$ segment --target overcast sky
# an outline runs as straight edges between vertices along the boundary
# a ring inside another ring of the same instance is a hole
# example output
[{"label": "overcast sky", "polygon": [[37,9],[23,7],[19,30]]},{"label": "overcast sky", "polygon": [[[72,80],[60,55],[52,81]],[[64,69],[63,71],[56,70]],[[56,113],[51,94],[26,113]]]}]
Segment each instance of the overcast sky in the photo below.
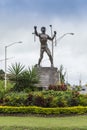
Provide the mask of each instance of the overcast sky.
[{"label": "overcast sky", "polygon": [[[8,60],[8,66],[12,64],[10,63],[20,62],[26,66],[34,66],[38,61],[40,50],[40,44],[38,38],[36,38],[36,42],[34,42],[34,38],[32,34],[34,25],[37,25],[38,32],[40,32],[41,25],[42,26],[46,26],[47,30],[47,32],[50,36],[50,29],[49,25],[52,24],[53,26],[53,30],[57,30],[57,38],[66,33],[70,33],[72,32],[76,34],[74,35],[66,35],[64,38],[57,42],[58,43],[56,47],[54,47],[54,66],[59,68],[61,64],[64,66],[65,71],[67,71],[67,74],[66,79],[67,77],[69,83],[74,84],[79,84],[79,79],[81,78],[83,84],[87,83],[87,0],[0,0],[0,60],[4,59],[5,55],[4,50],[5,50],[5,46],[11,44],[9,43],[17,42],[21,40],[24,43],[20,44],[16,44],[7,48],[7,52],[8,58],[12,58]],[[45,54],[42,62],[42,66],[50,66],[50,63],[46,54]],[[4,69],[4,61],[0,62],[0,69]],[[49,44],[49,48],[51,49],[51,43],[47,43]]]}]

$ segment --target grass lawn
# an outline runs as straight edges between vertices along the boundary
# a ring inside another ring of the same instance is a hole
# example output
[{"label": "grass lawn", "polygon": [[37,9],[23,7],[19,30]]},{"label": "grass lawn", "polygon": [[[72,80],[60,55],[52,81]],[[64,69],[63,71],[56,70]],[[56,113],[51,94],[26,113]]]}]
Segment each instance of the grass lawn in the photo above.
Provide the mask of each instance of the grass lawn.
[{"label": "grass lawn", "polygon": [[36,117],[32,116],[26,117],[22,117],[6,116],[1,116],[0,119],[0,130],[87,130],[87,116],[80,116],[64,117],[45,117],[47,118],[43,117]]}]

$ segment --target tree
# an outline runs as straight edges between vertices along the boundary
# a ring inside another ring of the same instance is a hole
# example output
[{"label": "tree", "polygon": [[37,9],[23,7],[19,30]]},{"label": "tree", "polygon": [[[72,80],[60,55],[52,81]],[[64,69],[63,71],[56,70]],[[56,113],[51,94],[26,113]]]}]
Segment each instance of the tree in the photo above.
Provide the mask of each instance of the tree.
[{"label": "tree", "polygon": [[61,65],[59,71],[60,83],[63,84],[65,83],[65,78],[66,72],[63,73],[63,68],[64,70],[63,65]]},{"label": "tree", "polygon": [[36,69],[35,67],[30,68],[32,69],[29,68],[25,70],[22,74],[20,78],[22,83],[21,88],[24,89],[30,90],[33,91],[36,89],[36,84],[38,84],[39,80]]},{"label": "tree", "polygon": [[11,64],[13,65],[9,66],[8,71],[9,72],[8,76],[10,81],[14,81],[12,82],[15,83],[14,88],[16,87],[17,89],[19,86],[20,77],[22,73],[24,70],[24,68],[25,66],[19,63],[14,63],[16,64]]},{"label": "tree", "polygon": [[10,68],[9,66],[9,79],[15,83],[13,90],[16,91],[22,91],[26,89],[29,90],[34,90],[35,89],[35,85],[37,84],[39,80],[37,74],[36,69],[32,67],[32,69],[28,68],[29,69],[24,69],[24,66],[19,63],[14,63],[16,64],[12,64]]},{"label": "tree", "polygon": [[4,76],[5,72],[1,69],[0,72],[0,80],[4,80]]},{"label": "tree", "polygon": [[25,66],[19,63],[14,63],[16,64],[11,64],[13,65],[9,66],[8,70],[9,72],[9,76],[10,80],[17,82],[17,81],[22,73],[23,71]]}]

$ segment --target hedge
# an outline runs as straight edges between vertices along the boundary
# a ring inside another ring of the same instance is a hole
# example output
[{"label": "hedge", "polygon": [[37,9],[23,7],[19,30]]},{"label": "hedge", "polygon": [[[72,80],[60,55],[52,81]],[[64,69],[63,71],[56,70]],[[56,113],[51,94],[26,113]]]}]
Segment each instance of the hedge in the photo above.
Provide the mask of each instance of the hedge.
[{"label": "hedge", "polygon": [[31,106],[25,107],[27,106],[23,107],[19,107],[5,106],[0,106],[0,114],[33,114],[48,115],[70,115],[77,114],[78,115],[83,114],[87,114],[87,106],[85,107],[81,106],[73,107],[66,107],[62,108],[64,107],[50,108],[45,108],[33,106]]}]

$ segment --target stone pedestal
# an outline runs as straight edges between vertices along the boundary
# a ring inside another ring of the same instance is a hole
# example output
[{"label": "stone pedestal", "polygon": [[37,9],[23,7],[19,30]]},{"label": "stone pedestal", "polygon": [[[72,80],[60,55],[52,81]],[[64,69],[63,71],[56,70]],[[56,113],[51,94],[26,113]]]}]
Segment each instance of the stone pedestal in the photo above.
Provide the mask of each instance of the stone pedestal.
[{"label": "stone pedestal", "polygon": [[51,67],[37,67],[38,77],[39,75],[40,80],[39,87],[41,87],[47,89],[50,84],[56,84],[59,80],[58,72],[57,68]]}]

